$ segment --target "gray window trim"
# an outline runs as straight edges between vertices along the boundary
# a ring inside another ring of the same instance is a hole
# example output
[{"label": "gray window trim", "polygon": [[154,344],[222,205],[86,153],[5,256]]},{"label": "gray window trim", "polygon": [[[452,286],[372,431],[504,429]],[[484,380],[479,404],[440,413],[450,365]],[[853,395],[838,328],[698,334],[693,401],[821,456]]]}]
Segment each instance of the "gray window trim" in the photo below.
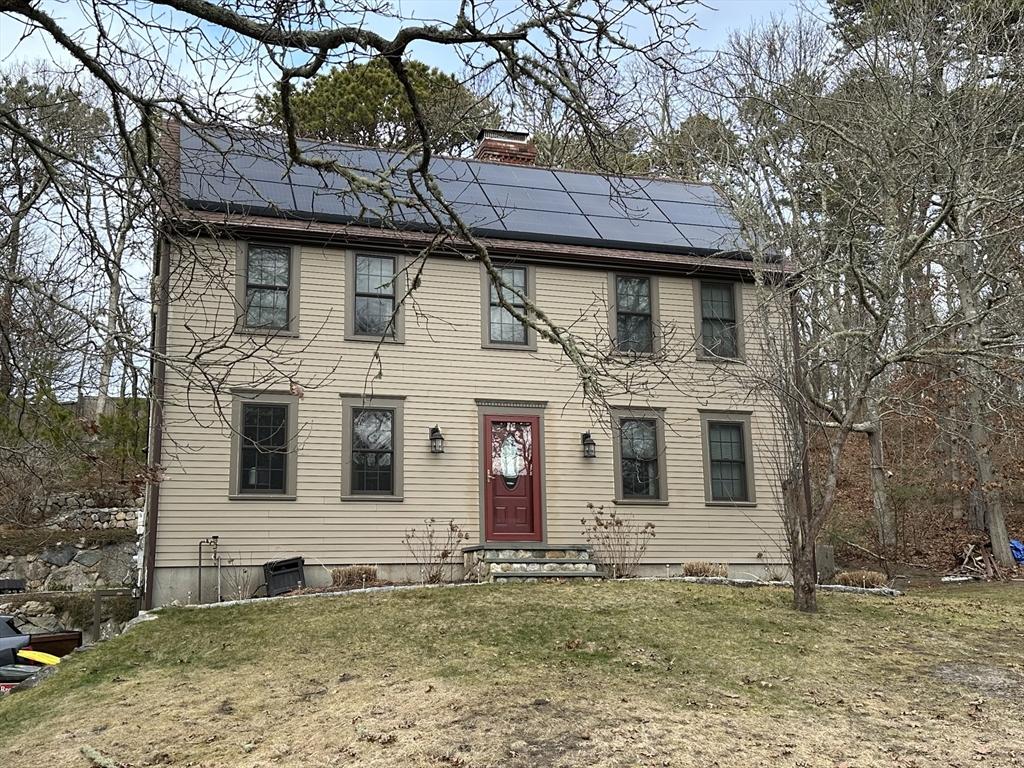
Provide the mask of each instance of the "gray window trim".
[{"label": "gray window trim", "polygon": [[[664,506],[669,504],[667,481],[667,458],[664,427],[665,419],[664,409],[652,407],[611,407],[611,411],[614,482],[614,497],[616,505],[635,506]],[[658,497],[649,499],[623,496],[621,472],[621,423],[622,419],[650,419],[655,421],[659,467],[658,479],[659,489]]]},{"label": "gray window trim", "polygon": [[[694,280],[694,304],[696,355],[698,360],[729,363],[734,362],[745,362],[743,295],[743,285],[742,281],[723,279]],[[725,357],[717,355],[704,348],[703,339],[702,287],[705,283],[725,285],[731,284],[733,291],[733,296],[737,327],[737,357]]]},{"label": "gray window trim", "polygon": [[[233,500],[260,501],[290,501],[296,499],[297,487],[298,404],[298,398],[286,391],[279,391],[232,389],[230,468],[229,489],[228,499]],[[243,438],[242,427],[242,406],[246,403],[261,403],[287,406],[289,453],[288,451],[285,493],[273,493],[246,491],[240,489],[239,475],[241,442]]]},{"label": "gray window trim", "polygon": [[[526,344],[513,344],[494,342],[490,341],[490,293],[491,281],[483,262],[480,266],[481,276],[481,328],[482,348],[522,351],[537,351],[537,334],[533,327],[527,325]],[[527,298],[533,301],[536,295],[536,269],[535,265],[519,262],[495,262],[494,266],[499,269],[509,267],[526,269]]]},{"label": "gray window trim", "polygon": [[[406,293],[407,281],[406,267],[408,262],[403,254],[392,252],[378,252],[366,250],[350,250],[346,252],[344,281],[345,287],[345,339],[351,341],[362,341],[391,344],[405,344],[405,303],[403,299]],[[394,291],[396,304],[401,301],[395,316],[395,333],[393,337],[385,337],[355,333],[355,288],[356,256],[381,257],[393,258],[395,265],[395,280]]]},{"label": "gray window trim", "polygon": [[[661,349],[663,342],[660,320],[659,293],[659,279],[657,275],[639,272],[613,272],[609,272],[608,287],[608,305],[609,309],[608,324],[608,331],[612,348],[618,354],[641,357],[658,353]],[[626,352],[618,350],[617,327],[617,281],[618,277],[635,277],[649,279],[651,295],[652,352],[646,353],[638,353]]]},{"label": "gray window trim", "polygon": [[[404,500],[404,412],[405,398],[401,396],[368,396],[342,394],[342,426],[341,474],[342,478],[341,500],[351,502],[400,502]],[[352,492],[351,449],[352,420],[353,410],[359,408],[392,410],[394,414],[393,428],[394,470],[394,494],[365,494]]]},{"label": "gray window trim", "polygon": [[[748,411],[722,411],[700,410],[702,457],[704,480],[705,506],[742,507],[752,507],[757,505],[754,466],[754,456],[752,444],[751,421],[752,414]],[[709,423],[740,424],[742,427],[745,453],[748,499],[735,501],[720,501],[712,500],[711,489],[711,468],[709,444]]]},{"label": "gray window trim", "polygon": [[[257,240],[235,240],[235,296],[236,316],[235,329],[236,333],[251,335],[261,335],[285,337],[299,337],[300,299],[300,248],[294,244],[264,239]],[[287,329],[254,328],[246,325],[246,304],[249,249],[251,245],[284,248],[290,249],[288,301],[289,301],[289,324]]]}]

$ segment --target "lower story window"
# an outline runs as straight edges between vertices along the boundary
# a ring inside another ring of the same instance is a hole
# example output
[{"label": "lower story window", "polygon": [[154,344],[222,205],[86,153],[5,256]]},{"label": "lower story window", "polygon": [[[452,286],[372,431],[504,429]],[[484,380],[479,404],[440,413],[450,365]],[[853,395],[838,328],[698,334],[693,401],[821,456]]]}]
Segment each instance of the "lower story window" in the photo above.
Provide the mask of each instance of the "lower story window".
[{"label": "lower story window", "polygon": [[390,409],[359,408],[353,410],[352,423],[352,494],[378,494],[391,495],[394,491],[394,411]]},{"label": "lower story window", "polygon": [[706,414],[702,415],[703,428],[706,490],[707,501],[724,503],[737,502],[749,503],[754,501],[751,455],[750,416],[743,414]]},{"label": "lower story window", "polygon": [[291,449],[292,407],[288,402],[273,402],[257,400],[239,401],[236,411],[237,451],[234,456],[234,493],[241,495],[286,495],[291,493],[293,453]]},{"label": "lower story window", "polygon": [[651,410],[639,411],[624,411],[616,413],[615,425],[616,497],[620,502],[664,502],[666,498],[666,488],[664,474],[664,440],[660,412]]}]

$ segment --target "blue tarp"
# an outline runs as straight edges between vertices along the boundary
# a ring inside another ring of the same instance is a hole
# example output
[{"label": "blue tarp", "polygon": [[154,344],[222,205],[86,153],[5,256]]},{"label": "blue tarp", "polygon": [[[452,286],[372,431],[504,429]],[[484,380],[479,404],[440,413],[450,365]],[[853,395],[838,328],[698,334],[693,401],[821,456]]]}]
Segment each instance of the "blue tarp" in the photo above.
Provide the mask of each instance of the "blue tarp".
[{"label": "blue tarp", "polygon": [[1011,540],[1010,545],[1011,551],[1015,560],[1020,563],[1024,563],[1024,543],[1018,540]]}]

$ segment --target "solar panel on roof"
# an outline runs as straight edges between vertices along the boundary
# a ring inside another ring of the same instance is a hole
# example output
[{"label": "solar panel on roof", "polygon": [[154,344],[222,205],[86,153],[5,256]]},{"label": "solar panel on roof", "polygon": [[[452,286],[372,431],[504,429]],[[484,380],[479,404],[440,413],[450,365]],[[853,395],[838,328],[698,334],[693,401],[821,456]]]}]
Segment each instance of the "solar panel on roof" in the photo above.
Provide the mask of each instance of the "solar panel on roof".
[{"label": "solar panel on roof", "polygon": [[[658,179],[621,178],[559,170],[432,157],[431,172],[446,198],[478,234],[541,241],[624,246],[656,251],[729,251],[743,248],[739,228],[712,187]],[[254,212],[348,222],[431,229],[435,218],[416,208],[389,206],[379,194],[366,192],[358,199],[348,192],[351,183],[341,174],[290,164],[282,140],[256,134],[240,136],[211,132],[213,147],[186,125],[181,128],[181,195],[188,204],[198,208]],[[418,159],[391,152],[347,145],[303,140],[299,146],[310,156],[328,158],[376,181],[384,168],[395,169],[388,183],[397,198],[412,197],[406,170],[414,167]],[[422,177],[415,182],[418,189],[427,190]]]},{"label": "solar panel on roof", "polygon": [[588,219],[603,239],[620,243],[640,243],[650,246],[668,246],[677,248],[688,246],[689,243],[670,222],[638,222],[622,218],[613,218],[592,216]]}]

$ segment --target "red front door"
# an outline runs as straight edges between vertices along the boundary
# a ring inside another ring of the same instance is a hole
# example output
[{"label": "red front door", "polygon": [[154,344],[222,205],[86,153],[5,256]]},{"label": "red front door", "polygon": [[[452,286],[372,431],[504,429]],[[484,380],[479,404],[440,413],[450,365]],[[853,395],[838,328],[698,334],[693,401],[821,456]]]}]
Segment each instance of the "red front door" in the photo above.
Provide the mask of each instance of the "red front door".
[{"label": "red front door", "polygon": [[542,541],[540,480],[542,463],[541,458],[540,424],[538,416],[506,415],[485,415],[483,437],[485,525],[485,538],[489,541]]}]

